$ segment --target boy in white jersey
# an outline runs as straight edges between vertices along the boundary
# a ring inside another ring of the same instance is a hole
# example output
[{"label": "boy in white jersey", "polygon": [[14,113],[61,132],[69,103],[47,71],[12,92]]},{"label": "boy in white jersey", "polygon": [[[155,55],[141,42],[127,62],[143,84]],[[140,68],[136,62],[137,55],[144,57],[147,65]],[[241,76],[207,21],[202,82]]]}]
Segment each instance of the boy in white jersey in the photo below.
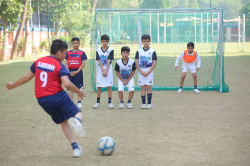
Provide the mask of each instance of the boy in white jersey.
[{"label": "boy in white jersey", "polygon": [[[141,48],[136,52],[135,61],[136,67],[138,70],[138,85],[142,86],[141,87],[141,95],[142,103],[141,108],[143,109],[148,108],[146,109],[150,109],[153,107],[151,103],[152,95],[152,88],[154,77],[154,71],[153,71],[156,65],[157,61],[157,56],[155,50],[149,47],[151,41],[150,39],[150,35],[144,34],[141,38],[143,46],[143,48]],[[148,103],[147,105],[145,101],[146,95],[146,89],[147,91],[147,95]]]},{"label": "boy in white jersey", "polygon": [[129,93],[128,101],[127,104],[127,108],[132,109],[133,107],[131,101],[133,97],[134,93],[134,78],[133,78],[136,69],[134,60],[127,57],[130,55],[130,48],[125,46],[121,48],[121,52],[122,58],[117,61],[116,63],[115,70],[118,77],[118,93],[120,100],[119,108],[122,109],[124,108],[123,95],[124,90],[124,86],[127,86]]},{"label": "boy in white jersey", "polygon": [[96,109],[100,107],[100,102],[101,90],[103,87],[107,87],[108,91],[108,108],[112,109],[115,107],[114,106],[111,102],[112,94],[113,78],[112,65],[112,61],[114,58],[114,49],[108,46],[109,40],[109,36],[107,35],[102,35],[101,38],[102,47],[98,48],[96,52],[97,69],[96,73],[97,75],[96,79],[97,89],[97,103],[93,104],[95,105],[92,107]]},{"label": "boy in white jersey", "polygon": [[[194,88],[194,92],[196,93],[200,93],[200,92],[197,88],[197,81],[196,70],[199,71],[201,63],[201,60],[197,52],[195,51],[194,50],[194,44],[193,42],[189,42],[187,45],[187,50],[186,50],[180,54],[180,55],[176,60],[175,67],[175,71],[176,71],[180,60],[183,59],[184,59],[183,64],[182,74],[180,82],[180,89],[176,92],[180,93],[182,92],[182,88],[183,86],[184,80],[186,76],[187,71],[190,70],[193,76]],[[198,62],[196,69],[195,67],[195,60]]]}]

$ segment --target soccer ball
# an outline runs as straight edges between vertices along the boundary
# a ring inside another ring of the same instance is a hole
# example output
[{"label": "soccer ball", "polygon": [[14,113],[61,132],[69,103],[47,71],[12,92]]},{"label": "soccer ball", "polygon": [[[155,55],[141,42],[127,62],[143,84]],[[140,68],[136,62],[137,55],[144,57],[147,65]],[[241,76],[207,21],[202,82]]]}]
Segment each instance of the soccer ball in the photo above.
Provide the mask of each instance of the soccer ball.
[{"label": "soccer ball", "polygon": [[104,137],[103,137],[98,141],[97,148],[103,155],[108,155],[112,154],[113,150],[114,151],[116,144],[113,138],[106,136]]}]

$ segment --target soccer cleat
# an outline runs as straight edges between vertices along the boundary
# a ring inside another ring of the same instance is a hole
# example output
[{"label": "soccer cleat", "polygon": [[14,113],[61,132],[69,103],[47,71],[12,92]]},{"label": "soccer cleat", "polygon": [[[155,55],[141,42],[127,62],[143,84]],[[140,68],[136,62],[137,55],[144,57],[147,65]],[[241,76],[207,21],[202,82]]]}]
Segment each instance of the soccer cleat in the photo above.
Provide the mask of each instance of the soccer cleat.
[{"label": "soccer cleat", "polygon": [[146,107],[146,109],[152,109],[153,108],[152,104],[147,104]]},{"label": "soccer cleat", "polygon": [[78,108],[82,108],[82,104],[80,103],[78,103]]},{"label": "soccer cleat", "polygon": [[194,92],[199,94],[201,92],[197,89],[194,89]]},{"label": "soccer cleat", "polygon": [[82,138],[85,137],[86,137],[86,133],[80,122],[76,119],[74,118],[70,118],[68,121],[70,126],[72,127],[76,135],[77,135]]},{"label": "soccer cleat", "polygon": [[182,91],[181,87],[180,90],[179,88],[177,92],[179,93],[183,92]]},{"label": "soccer cleat", "polygon": [[132,109],[133,109],[133,107],[132,103],[127,103],[127,108]]},{"label": "soccer cleat", "polygon": [[119,109],[123,109],[124,107],[124,103],[120,103],[119,105]]},{"label": "soccer cleat", "polygon": [[94,109],[96,109],[100,108],[100,103],[95,103],[93,106]]},{"label": "soccer cleat", "polygon": [[111,103],[109,103],[108,106],[109,109],[114,109],[114,105]]},{"label": "soccer cleat", "polygon": [[81,157],[82,153],[81,147],[79,145],[80,149],[79,148],[75,148],[73,151],[73,156],[74,158],[78,158]]},{"label": "soccer cleat", "polygon": [[146,108],[146,104],[139,105],[141,106],[141,109],[145,109]]}]

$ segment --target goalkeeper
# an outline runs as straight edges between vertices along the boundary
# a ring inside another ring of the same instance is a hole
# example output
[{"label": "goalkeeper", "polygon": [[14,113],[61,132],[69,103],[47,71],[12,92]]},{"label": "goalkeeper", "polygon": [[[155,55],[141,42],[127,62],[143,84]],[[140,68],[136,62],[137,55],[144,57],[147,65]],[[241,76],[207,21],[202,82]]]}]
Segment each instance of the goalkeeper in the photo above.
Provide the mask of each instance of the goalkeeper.
[{"label": "goalkeeper", "polygon": [[[175,66],[175,71],[176,71],[180,60],[184,58],[182,70],[182,74],[180,82],[180,87],[178,91],[176,92],[180,93],[182,92],[182,88],[184,83],[184,80],[186,76],[187,71],[190,70],[192,74],[193,78],[194,86],[194,92],[196,93],[200,93],[200,92],[197,88],[197,78],[196,71],[198,72],[200,68],[201,62],[201,60],[197,52],[195,51],[194,50],[194,44],[193,42],[189,42],[187,45],[187,50],[186,50],[180,54],[178,58],[176,59]],[[198,62],[196,69],[195,67],[195,60]]]}]

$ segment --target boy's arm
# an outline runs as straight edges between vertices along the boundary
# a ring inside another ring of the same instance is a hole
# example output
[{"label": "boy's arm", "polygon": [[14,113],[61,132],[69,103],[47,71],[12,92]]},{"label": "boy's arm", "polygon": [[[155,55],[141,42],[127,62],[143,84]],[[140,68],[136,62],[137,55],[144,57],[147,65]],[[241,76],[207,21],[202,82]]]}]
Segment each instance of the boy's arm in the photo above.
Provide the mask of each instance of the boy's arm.
[{"label": "boy's arm", "polygon": [[136,68],[137,68],[139,72],[143,75],[143,71],[141,69],[139,65],[139,59],[135,59]]},{"label": "boy's arm", "polygon": [[109,66],[110,68],[111,60],[115,59],[114,58],[114,50],[112,50],[109,55],[107,64],[106,73],[107,74],[108,74]]},{"label": "boy's arm", "polygon": [[69,71],[68,64],[68,60],[65,59],[65,66],[68,71]]},{"label": "boy's arm", "polygon": [[82,100],[84,98],[82,97],[86,97],[86,95],[82,89],[84,87],[81,87],[81,89],[78,89],[69,79],[67,75],[63,76],[62,75],[61,80],[62,82],[65,87],[71,91],[76,92],[74,93],[78,94],[78,97],[79,95]]},{"label": "boy's arm", "polygon": [[85,59],[84,61],[83,59],[82,64],[78,69],[76,72],[76,74],[80,72],[83,68],[85,65]]},{"label": "boy's arm", "polygon": [[178,66],[180,60],[184,58],[184,52],[182,52],[177,58],[175,63],[175,67]]},{"label": "boy's arm", "polygon": [[106,72],[108,75],[108,71],[110,66],[111,60],[109,58],[107,64]]},{"label": "boy's arm", "polygon": [[153,63],[149,70],[146,72],[145,76],[148,76],[154,69],[157,63],[157,56],[155,51],[154,50],[152,58],[153,62]]},{"label": "boy's arm", "polygon": [[121,81],[124,82],[124,81],[119,72],[120,71],[116,71],[116,74]]},{"label": "boy's arm", "polygon": [[197,68],[200,68],[201,64],[201,59],[198,54],[197,52],[196,56],[196,60],[198,64],[197,63]]},{"label": "boy's arm", "polygon": [[16,87],[28,82],[35,76],[35,73],[33,73],[32,74],[31,69],[27,74],[23,76],[15,82],[14,83],[8,82],[6,82],[6,88],[9,90],[16,88]]},{"label": "boy's arm", "polygon": [[135,71],[132,71],[128,79],[127,78],[128,83],[134,75],[135,73]]}]

